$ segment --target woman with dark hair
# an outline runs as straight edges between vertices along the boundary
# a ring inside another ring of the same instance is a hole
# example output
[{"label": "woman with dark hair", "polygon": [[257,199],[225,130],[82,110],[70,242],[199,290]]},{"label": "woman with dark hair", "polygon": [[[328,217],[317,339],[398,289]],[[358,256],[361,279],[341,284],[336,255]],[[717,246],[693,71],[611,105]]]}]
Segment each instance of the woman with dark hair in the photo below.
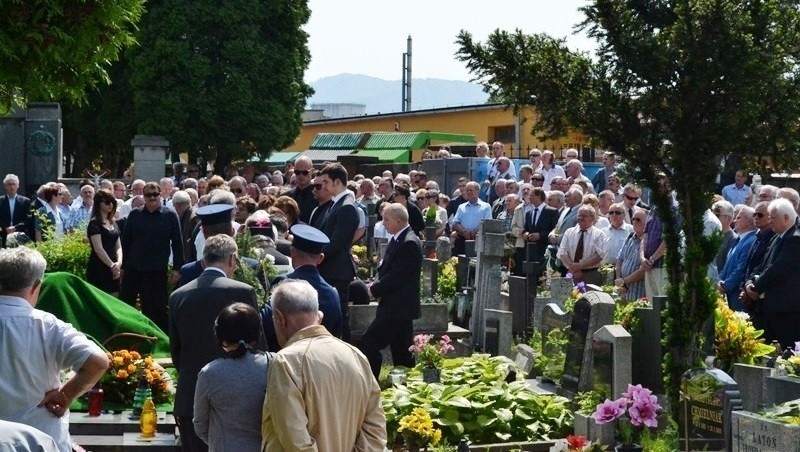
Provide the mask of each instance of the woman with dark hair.
[{"label": "woman with dark hair", "polygon": [[266,390],[268,366],[275,354],[256,351],[255,346],[263,332],[260,315],[253,307],[243,303],[234,303],[223,309],[215,320],[214,330],[219,345],[223,351],[223,358],[219,358],[206,365],[198,374],[195,394],[193,422],[197,436],[209,445],[209,451],[261,451],[261,417]]},{"label": "woman with dark hair", "polygon": [[44,228],[41,218],[46,217],[53,228],[53,238],[61,238],[66,232],[65,224],[66,220],[58,207],[66,190],[60,187],[55,183],[48,183],[42,193],[43,199],[47,202],[37,212],[35,216],[35,242],[42,242],[46,238],[43,232]]},{"label": "woman with dark hair", "polygon": [[90,219],[87,228],[87,235],[92,251],[89,257],[86,275],[87,281],[96,287],[115,296],[119,295],[120,272],[122,261],[122,253],[120,241],[120,231],[115,221],[117,203],[115,198],[111,192],[101,189],[95,193]]}]

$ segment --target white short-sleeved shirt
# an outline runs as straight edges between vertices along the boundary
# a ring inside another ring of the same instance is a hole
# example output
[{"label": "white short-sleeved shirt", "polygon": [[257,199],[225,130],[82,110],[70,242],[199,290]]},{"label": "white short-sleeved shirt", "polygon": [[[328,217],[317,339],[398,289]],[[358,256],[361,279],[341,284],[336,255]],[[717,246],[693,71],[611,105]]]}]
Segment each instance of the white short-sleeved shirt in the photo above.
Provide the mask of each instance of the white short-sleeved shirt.
[{"label": "white short-sleeved shirt", "polygon": [[62,387],[58,374],[63,370],[71,369],[77,371],[92,354],[104,355],[103,351],[83,334],[69,324],[58,319],[50,313],[35,309],[25,299],[9,296],[0,296],[0,402],[0,419],[30,425],[51,436],[57,443],[60,451],[66,452],[71,450],[69,431],[69,412],[60,418],[55,417],[44,407],[38,407],[46,392]]}]

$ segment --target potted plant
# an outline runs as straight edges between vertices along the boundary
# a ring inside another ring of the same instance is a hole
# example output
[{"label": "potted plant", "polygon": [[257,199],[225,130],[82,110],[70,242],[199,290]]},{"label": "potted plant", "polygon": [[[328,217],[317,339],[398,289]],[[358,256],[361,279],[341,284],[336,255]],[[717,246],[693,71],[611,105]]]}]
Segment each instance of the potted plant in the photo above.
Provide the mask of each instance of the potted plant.
[{"label": "potted plant", "polygon": [[417,365],[422,366],[423,380],[427,383],[438,383],[440,380],[441,365],[444,358],[447,353],[454,350],[449,336],[443,335],[441,339],[437,341],[433,335],[425,334],[419,334],[414,337],[414,343],[409,347],[409,351],[413,352],[415,356]]},{"label": "potted plant", "polygon": [[434,445],[438,444],[442,437],[442,433],[440,429],[434,428],[433,421],[430,414],[426,408],[418,407],[412,410],[411,414],[404,416],[400,419],[400,426],[398,430],[410,452],[416,452],[424,448],[426,451],[428,445]]},{"label": "potted plant", "polygon": [[714,313],[715,331],[713,348],[714,354],[719,361],[718,368],[730,374],[735,363],[750,364],[755,364],[756,360],[769,355],[775,352],[775,347],[765,343],[762,338],[763,330],[756,330],[746,313],[731,310],[722,298],[718,298],[717,305]]},{"label": "potted plant", "polygon": [[657,399],[650,390],[639,385],[634,386],[629,384],[628,389],[619,399],[612,401],[608,399],[598,405],[593,415],[597,424],[605,424],[616,421],[618,430],[622,443],[615,447],[615,452],[638,452],[643,450],[641,446],[635,442],[641,435],[641,430],[645,427],[656,428],[658,423],[656,416],[661,408],[658,403]]}]

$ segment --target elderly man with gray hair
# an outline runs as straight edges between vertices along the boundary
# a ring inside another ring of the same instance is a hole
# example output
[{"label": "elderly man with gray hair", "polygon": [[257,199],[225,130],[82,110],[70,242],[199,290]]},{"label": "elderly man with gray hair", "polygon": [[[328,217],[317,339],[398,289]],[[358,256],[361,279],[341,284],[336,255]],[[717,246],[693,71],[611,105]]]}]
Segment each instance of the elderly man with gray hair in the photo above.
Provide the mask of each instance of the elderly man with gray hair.
[{"label": "elderly man with gray hair", "polygon": [[273,311],[273,321],[279,344],[283,347],[270,365],[267,378],[267,388],[262,419],[262,451],[312,450],[331,451],[382,451],[386,445],[386,428],[384,415],[380,400],[380,389],[370,369],[368,361],[358,349],[334,337],[320,324],[321,318],[316,290],[305,280],[285,280],[273,289],[271,299]]},{"label": "elderly man with gray hair", "polygon": [[[34,427],[51,436],[57,442],[59,452],[72,451],[69,430],[69,406],[73,401],[93,387],[109,366],[107,355],[93,342],[73,327],[49,313],[35,309],[46,265],[45,259],[39,252],[27,247],[0,250],[0,401],[0,419],[24,424]],[[76,373],[62,385],[59,373],[69,368]]]}]

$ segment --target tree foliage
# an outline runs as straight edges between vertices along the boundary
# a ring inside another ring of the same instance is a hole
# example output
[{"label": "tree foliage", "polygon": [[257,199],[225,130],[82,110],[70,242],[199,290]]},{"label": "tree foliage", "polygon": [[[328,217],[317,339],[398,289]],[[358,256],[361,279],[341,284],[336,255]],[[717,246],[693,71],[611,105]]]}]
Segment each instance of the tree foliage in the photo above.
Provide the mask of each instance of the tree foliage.
[{"label": "tree foliage", "polygon": [[108,80],[106,68],[117,59],[121,50],[135,43],[134,32],[144,9],[144,0],[65,1],[51,0],[5,0],[0,6],[0,113],[16,105],[23,106],[28,100],[45,101],[64,100],[81,101],[85,99],[86,90]]},{"label": "tree foliage", "polygon": [[[594,0],[581,9],[587,18],[578,27],[599,43],[596,58],[570,51],[563,42],[544,35],[527,36],[520,32],[510,33],[496,30],[484,44],[475,42],[466,30],[458,34],[458,56],[490,93],[516,109],[523,105],[534,105],[541,114],[531,132],[551,137],[562,135],[568,126],[577,127],[592,136],[596,143],[623,155],[637,179],[654,190],[654,201],[665,225],[674,224],[669,195],[658,187],[656,174],[665,173],[676,193],[683,227],[665,227],[669,289],[665,343],[668,353],[666,365],[667,388],[673,408],[677,406],[678,379],[684,370],[700,363],[703,325],[711,316],[715,294],[705,274],[720,241],[703,235],[702,215],[709,205],[720,160],[733,155],[757,165],[767,155],[773,165],[796,163],[800,106],[798,59],[800,52],[800,14],[795,0],[652,0]],[[679,239],[683,238],[684,248],[679,252]]]},{"label": "tree foliage", "polygon": [[149,5],[150,10],[144,20],[139,38],[141,46],[133,57],[131,80],[141,133],[164,135],[169,139],[172,148],[187,151],[209,160],[216,159],[215,171],[220,172],[233,159],[247,157],[256,152],[264,154],[291,144],[299,134],[305,102],[313,91],[302,79],[310,59],[306,34],[301,28],[310,15],[306,0],[267,1],[249,0],[211,1],[153,0]]}]

